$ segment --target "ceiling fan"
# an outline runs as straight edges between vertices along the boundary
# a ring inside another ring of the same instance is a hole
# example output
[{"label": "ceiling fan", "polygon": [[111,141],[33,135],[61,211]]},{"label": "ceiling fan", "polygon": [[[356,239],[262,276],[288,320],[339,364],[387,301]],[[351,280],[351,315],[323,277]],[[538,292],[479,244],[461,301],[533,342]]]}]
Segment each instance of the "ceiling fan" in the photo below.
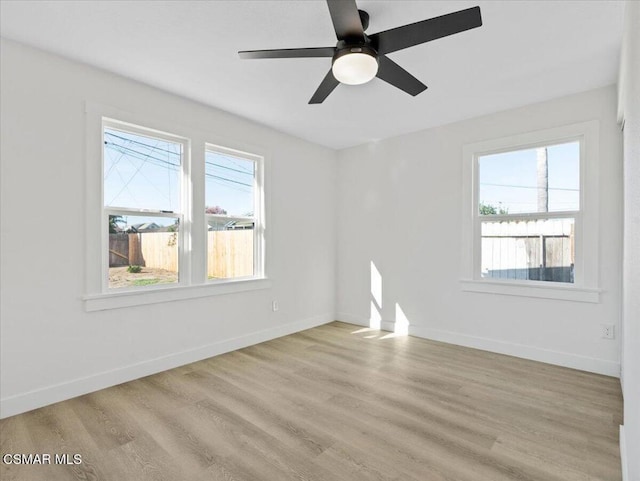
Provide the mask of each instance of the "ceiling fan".
[{"label": "ceiling fan", "polygon": [[238,52],[242,59],[326,57],[332,57],[332,67],[327,74],[310,100],[308,104],[318,104],[323,102],[339,83],[354,85],[363,84],[377,77],[413,96],[418,95],[428,87],[389,58],[387,54],[413,46],[482,26],[480,7],[474,7],[369,35],[365,33],[369,23],[369,16],[367,12],[358,9],[354,0],[326,0],[338,41],[335,47],[302,48],[243,51]]}]

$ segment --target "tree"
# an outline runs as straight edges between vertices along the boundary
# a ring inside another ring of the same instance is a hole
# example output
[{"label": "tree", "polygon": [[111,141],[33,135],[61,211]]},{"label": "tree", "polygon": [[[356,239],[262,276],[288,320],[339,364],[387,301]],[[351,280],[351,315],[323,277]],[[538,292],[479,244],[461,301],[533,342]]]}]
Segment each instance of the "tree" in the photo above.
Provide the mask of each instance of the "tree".
[{"label": "tree", "polygon": [[226,215],[227,213],[228,212],[219,206],[214,206],[212,207],[206,207],[205,212],[207,214],[213,214]]},{"label": "tree", "polygon": [[110,215],[109,218],[109,233],[111,234],[115,234],[121,231],[119,227],[118,224],[126,222],[122,216],[118,215]]},{"label": "tree", "polygon": [[503,215],[508,214],[508,209],[503,209],[500,202],[498,207],[492,205],[481,201],[479,204],[479,211],[480,215]]},{"label": "tree", "polygon": [[170,232],[177,232],[179,228],[179,218],[176,218],[173,224],[167,227],[167,231]]}]

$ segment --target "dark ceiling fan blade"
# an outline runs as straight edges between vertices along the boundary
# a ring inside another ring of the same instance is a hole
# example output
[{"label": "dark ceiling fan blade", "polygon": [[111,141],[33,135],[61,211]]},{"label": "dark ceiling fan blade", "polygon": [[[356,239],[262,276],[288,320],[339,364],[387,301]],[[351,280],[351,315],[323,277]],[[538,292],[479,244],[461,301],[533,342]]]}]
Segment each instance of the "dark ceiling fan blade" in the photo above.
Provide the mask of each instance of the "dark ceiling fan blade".
[{"label": "dark ceiling fan blade", "polygon": [[481,26],[482,22],[480,6],[467,9],[433,18],[377,33],[369,36],[372,42],[372,46],[382,55],[451,35]]},{"label": "dark ceiling fan blade", "polygon": [[386,56],[382,55],[378,58],[379,64],[379,68],[376,76],[381,79],[413,96],[415,96],[427,89],[427,86]]},{"label": "dark ceiling fan blade", "polygon": [[264,50],[242,51],[238,52],[240,58],[245,59],[285,58],[323,57],[332,57],[335,52],[335,47],[319,47],[317,48],[304,48],[282,49]]},{"label": "dark ceiling fan blade", "polygon": [[309,104],[318,104],[323,102],[328,96],[336,87],[340,83],[334,76],[332,70],[329,71],[312,97],[309,102]]},{"label": "dark ceiling fan blade", "polygon": [[357,6],[355,0],[327,0],[328,5],[331,17],[338,40],[352,39],[356,39],[364,41],[364,32]]}]

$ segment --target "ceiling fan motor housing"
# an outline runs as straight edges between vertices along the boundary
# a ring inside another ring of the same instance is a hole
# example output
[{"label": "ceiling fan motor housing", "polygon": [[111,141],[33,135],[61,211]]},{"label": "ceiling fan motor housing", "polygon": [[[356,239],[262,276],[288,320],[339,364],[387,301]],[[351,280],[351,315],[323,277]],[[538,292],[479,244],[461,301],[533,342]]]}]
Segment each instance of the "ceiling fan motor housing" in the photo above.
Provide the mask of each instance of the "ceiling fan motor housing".
[{"label": "ceiling fan motor housing", "polygon": [[359,53],[369,55],[377,60],[378,54],[376,50],[367,44],[348,44],[343,41],[339,41],[336,50],[332,60],[332,65],[338,59],[344,55],[348,55],[354,53]]}]

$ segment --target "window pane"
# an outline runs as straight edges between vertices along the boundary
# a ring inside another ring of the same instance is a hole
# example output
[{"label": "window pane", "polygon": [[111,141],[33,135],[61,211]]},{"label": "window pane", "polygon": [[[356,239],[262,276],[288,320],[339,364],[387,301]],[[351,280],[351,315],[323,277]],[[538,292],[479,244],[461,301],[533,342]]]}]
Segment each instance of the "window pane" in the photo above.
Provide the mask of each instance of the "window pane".
[{"label": "window pane", "polygon": [[579,183],[580,144],[577,140],[573,142],[543,147],[488,155],[479,157],[479,203],[481,215],[569,211],[579,211]]},{"label": "window pane", "polygon": [[163,211],[180,212],[180,177],[182,153],[182,144],[135,134],[111,128],[105,128],[104,133],[104,206]]},{"label": "window pane", "polygon": [[210,214],[224,214],[232,216],[246,216],[250,217],[254,215],[254,185],[255,165],[253,161],[214,151],[207,151],[205,161],[205,177],[206,189],[205,194],[206,212]]},{"label": "window pane", "polygon": [[574,283],[575,246],[575,222],[573,218],[565,219],[549,219],[526,221],[508,221],[496,222],[486,221],[481,223],[481,276],[485,278],[514,279]]},{"label": "window pane", "polygon": [[178,260],[179,226],[178,219],[166,217],[151,217],[124,215],[109,215],[109,288],[116,288],[178,283]]},{"label": "window pane", "polygon": [[208,279],[225,279],[252,276],[254,275],[254,222],[239,219],[231,220],[224,218],[208,218]]}]

